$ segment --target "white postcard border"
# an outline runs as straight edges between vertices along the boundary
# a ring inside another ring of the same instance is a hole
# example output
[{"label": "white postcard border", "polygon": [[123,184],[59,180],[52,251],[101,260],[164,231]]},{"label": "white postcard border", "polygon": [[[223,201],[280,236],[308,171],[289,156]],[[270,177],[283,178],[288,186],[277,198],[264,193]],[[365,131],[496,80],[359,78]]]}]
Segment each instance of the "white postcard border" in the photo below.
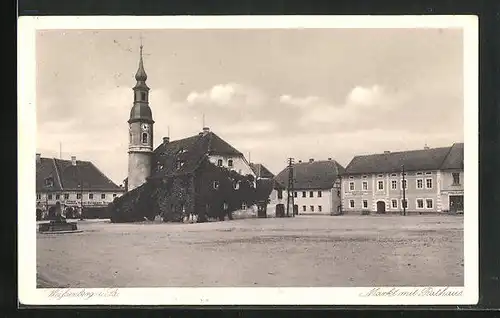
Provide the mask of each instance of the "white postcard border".
[{"label": "white postcard border", "polygon": [[[474,16],[224,16],[177,16],[173,17],[101,16],[66,16],[62,17],[20,17],[18,23],[18,267],[19,302],[28,305],[184,305],[440,305],[476,304],[478,300],[479,256],[478,233],[478,32],[478,18]],[[373,287],[357,288],[159,288],[88,289],[84,288],[58,289],[36,289],[36,226],[35,215],[32,211],[35,204],[35,181],[36,123],[36,81],[35,32],[43,29],[161,29],[284,28],[298,28],[461,28],[464,32],[464,95],[465,189],[464,242],[464,287],[384,287],[374,291]]]}]

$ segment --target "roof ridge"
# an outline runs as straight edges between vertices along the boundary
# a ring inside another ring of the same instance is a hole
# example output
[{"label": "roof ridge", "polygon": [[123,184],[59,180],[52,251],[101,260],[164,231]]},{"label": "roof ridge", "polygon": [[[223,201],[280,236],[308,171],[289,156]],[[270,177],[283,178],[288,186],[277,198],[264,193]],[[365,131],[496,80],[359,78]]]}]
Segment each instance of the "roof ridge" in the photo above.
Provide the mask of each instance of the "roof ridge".
[{"label": "roof ridge", "polygon": [[57,158],[52,158],[56,174],[59,185],[62,191],[64,188],[64,187],[61,180],[58,167],[56,163]]}]

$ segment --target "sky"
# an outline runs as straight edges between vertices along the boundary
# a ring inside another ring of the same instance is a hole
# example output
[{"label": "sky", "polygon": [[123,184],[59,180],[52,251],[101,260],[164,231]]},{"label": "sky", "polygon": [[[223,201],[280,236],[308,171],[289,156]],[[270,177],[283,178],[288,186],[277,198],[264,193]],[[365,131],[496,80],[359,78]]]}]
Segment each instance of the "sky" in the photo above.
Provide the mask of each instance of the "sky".
[{"label": "sky", "polygon": [[37,151],[44,157],[61,157],[68,160],[73,154],[80,160],[89,160],[118,185],[127,177],[128,118],[133,101],[134,76],[138,66],[141,35],[144,48],[144,65],[148,76],[147,83],[150,88],[150,103],[154,121],[154,146],[159,145],[167,134],[174,140],[194,135],[202,130],[204,117],[206,126],[240,151],[253,162],[262,163],[276,174],[284,168],[288,157],[306,161],[310,158],[321,161],[331,157],[345,167],[357,155],[395,151],[447,146],[464,140],[463,53],[462,31],[458,29],[281,29],[177,30],[39,30],[36,37],[37,87],[36,98],[37,120]]}]

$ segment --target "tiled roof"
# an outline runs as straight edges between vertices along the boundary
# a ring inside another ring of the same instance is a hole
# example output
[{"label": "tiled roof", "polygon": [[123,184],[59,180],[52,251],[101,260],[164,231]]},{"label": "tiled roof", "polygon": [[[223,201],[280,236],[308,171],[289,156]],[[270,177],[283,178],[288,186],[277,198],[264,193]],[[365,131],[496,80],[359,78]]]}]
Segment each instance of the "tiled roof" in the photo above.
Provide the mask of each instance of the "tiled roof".
[{"label": "tiled roof", "polygon": [[[199,134],[190,137],[161,144],[154,151],[153,160],[152,177],[172,176],[193,173],[208,155],[224,155],[243,156],[243,154],[237,150],[213,132],[209,132],[205,134]],[[180,163],[183,166],[179,167]]]},{"label": "tiled roof", "polygon": [[356,156],[354,157],[345,170],[345,174],[384,173],[401,172],[403,164],[406,171],[431,170],[438,170],[447,167],[457,167],[463,160],[463,144],[456,143],[451,147],[443,147],[406,151]]},{"label": "tiled roof", "polygon": [[[344,168],[339,163],[334,160],[329,160],[325,161],[318,161],[299,163],[294,164],[293,168],[294,174],[294,189],[328,189],[332,188],[338,176],[344,172]],[[277,175],[275,179],[283,185],[288,185],[289,171],[287,167]]]},{"label": "tiled roof", "polygon": [[455,143],[451,148],[448,154],[441,167],[441,170],[456,169],[463,169],[464,167],[464,143]]},{"label": "tiled roof", "polygon": [[274,174],[269,171],[263,164],[258,164],[250,163],[249,165],[258,178],[274,178]]},{"label": "tiled roof", "polygon": [[[36,192],[43,192],[48,190],[53,191],[70,191],[79,189],[78,185],[81,181],[85,190],[119,191],[123,189],[118,186],[101,172],[92,162],[77,160],[75,166],[73,166],[71,160],[65,160],[53,158],[40,158],[40,162],[36,162]],[[46,187],[46,181],[49,178],[52,182],[52,186]]]}]

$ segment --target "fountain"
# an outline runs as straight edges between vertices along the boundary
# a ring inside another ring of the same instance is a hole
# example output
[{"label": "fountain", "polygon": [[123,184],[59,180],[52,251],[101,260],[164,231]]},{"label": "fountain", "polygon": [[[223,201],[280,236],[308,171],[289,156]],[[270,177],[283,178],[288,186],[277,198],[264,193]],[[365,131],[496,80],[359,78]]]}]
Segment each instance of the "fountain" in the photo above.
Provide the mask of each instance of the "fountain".
[{"label": "fountain", "polygon": [[49,223],[45,223],[39,224],[39,233],[70,233],[81,232],[81,229],[79,232],[76,222],[67,222],[65,218],[61,215],[61,207],[58,201],[55,208],[55,215],[51,219]]}]

